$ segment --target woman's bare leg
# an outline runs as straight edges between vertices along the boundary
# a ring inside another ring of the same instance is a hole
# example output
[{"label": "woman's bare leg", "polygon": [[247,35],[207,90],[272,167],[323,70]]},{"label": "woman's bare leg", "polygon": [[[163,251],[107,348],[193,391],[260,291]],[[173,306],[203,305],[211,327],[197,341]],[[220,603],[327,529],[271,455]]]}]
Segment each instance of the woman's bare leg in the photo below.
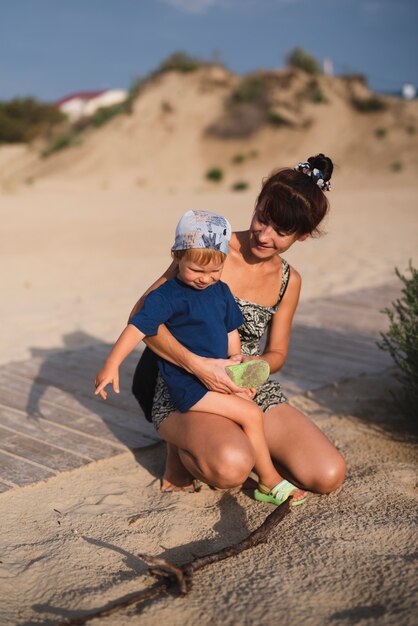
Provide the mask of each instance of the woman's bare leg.
[{"label": "woman's bare leg", "polygon": [[[229,488],[242,484],[253,468],[255,461],[254,451],[242,429],[232,421],[220,416],[194,412],[183,414],[176,412],[167,417],[161,425],[160,432],[164,439],[178,448],[179,457],[187,472],[206,483],[222,488]],[[272,408],[265,413],[265,434],[272,458],[278,465],[279,471],[294,484],[317,493],[330,493],[341,485],[345,477],[345,460],[323,433],[304,414],[284,403]]]},{"label": "woman's bare leg", "polygon": [[162,422],[159,432],[166,442],[178,448],[179,459],[189,473],[194,477],[212,486],[225,489],[241,485],[251,472],[255,462],[255,453],[248,439],[239,425],[224,417],[213,414],[196,412],[187,413],[173,412]]},{"label": "woman's bare leg", "polygon": [[[247,397],[241,397],[213,392],[209,391],[190,411],[196,410],[211,413],[216,412],[241,426],[255,452],[255,461],[254,468],[259,478],[259,482],[267,492],[284,480],[272,462],[264,431],[264,415],[261,409]],[[296,500],[304,498],[307,492],[294,491],[293,498]]]},{"label": "woman's bare leg", "polygon": [[188,471],[180,460],[178,448],[174,444],[167,443],[167,451],[165,471],[161,483],[161,492],[175,492],[180,491],[191,492],[195,491],[194,476]]},{"label": "woman's bare leg", "polygon": [[342,483],[345,477],[346,466],[342,456],[328,439],[308,417],[286,403],[282,403],[265,412],[265,429],[266,437],[273,460],[277,462],[279,468],[292,483],[316,493],[329,493],[337,489]]}]

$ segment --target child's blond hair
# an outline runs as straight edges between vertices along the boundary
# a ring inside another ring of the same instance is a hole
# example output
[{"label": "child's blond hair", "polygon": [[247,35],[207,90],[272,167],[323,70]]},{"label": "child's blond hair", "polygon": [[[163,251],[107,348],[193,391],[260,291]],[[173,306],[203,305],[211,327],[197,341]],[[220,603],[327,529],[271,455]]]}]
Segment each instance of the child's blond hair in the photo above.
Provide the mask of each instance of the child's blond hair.
[{"label": "child's blond hair", "polygon": [[220,264],[224,262],[226,258],[226,254],[223,252],[209,248],[191,248],[189,249],[172,251],[172,257],[178,261],[183,258],[186,258],[186,260],[204,266],[210,263]]}]

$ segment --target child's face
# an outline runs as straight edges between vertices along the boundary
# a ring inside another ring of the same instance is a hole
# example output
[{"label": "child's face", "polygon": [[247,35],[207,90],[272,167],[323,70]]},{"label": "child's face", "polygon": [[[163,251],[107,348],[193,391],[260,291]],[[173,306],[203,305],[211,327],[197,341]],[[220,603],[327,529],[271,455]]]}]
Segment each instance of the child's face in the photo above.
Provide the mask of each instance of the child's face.
[{"label": "child's face", "polygon": [[212,262],[206,265],[201,265],[182,257],[178,263],[178,278],[184,283],[198,290],[202,290],[216,283],[221,277],[224,263],[221,264]]}]

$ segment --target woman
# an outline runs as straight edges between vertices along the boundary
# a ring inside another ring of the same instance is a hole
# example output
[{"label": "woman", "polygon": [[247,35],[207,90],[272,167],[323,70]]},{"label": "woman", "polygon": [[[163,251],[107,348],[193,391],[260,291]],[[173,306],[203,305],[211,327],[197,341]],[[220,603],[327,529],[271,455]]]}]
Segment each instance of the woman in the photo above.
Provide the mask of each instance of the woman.
[{"label": "woman", "polygon": [[[260,357],[269,362],[271,372],[279,371],[286,359],[292,321],[300,295],[301,281],[299,274],[280,256],[297,241],[303,241],[316,232],[328,209],[328,203],[324,192],[329,190],[333,164],[328,157],[320,154],[292,169],[286,168],[272,174],[263,184],[249,229],[232,235],[229,252],[221,278],[230,288],[246,320],[240,330],[243,357]],[[167,460],[161,490],[191,489],[195,478],[219,488],[231,488],[243,484],[254,466],[255,453],[243,431],[236,423],[218,415],[198,412],[181,413],[175,410],[163,381],[158,378],[151,410],[153,423],[167,444]],[[272,458],[282,475],[298,487],[318,493],[330,493],[340,486],[345,476],[345,461],[327,438],[305,415],[288,405],[277,381],[269,381],[258,391],[255,401],[264,410],[266,438]],[[154,352],[194,374],[211,390],[227,393],[240,391],[226,375],[225,368],[232,361],[208,359],[192,354],[172,337],[165,327],[161,326],[157,335],[146,339],[146,343]],[[143,374],[146,367],[147,377],[151,371],[148,352],[139,364],[134,378],[133,392],[146,411],[143,400],[150,382]],[[167,271],[140,299],[130,315],[139,310],[147,294],[176,273],[174,262]],[[267,342],[262,355],[259,349],[259,339],[267,328]]]}]

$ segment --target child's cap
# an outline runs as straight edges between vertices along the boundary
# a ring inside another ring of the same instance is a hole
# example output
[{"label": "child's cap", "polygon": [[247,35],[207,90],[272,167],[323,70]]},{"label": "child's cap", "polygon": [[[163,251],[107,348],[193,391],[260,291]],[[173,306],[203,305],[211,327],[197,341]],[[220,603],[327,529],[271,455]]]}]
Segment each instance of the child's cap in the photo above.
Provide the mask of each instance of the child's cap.
[{"label": "child's cap", "polygon": [[201,210],[190,210],[183,214],[176,227],[175,242],[171,251],[202,248],[218,250],[226,254],[228,253],[228,245],[231,235],[231,227],[227,219],[217,214]]}]

